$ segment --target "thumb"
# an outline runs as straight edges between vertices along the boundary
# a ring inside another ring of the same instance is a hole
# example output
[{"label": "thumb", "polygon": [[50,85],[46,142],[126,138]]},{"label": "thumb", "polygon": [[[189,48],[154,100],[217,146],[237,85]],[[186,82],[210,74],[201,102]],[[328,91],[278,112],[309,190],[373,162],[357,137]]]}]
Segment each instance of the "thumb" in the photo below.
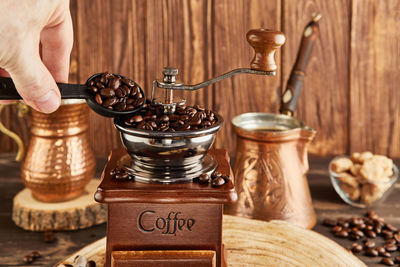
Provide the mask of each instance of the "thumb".
[{"label": "thumb", "polygon": [[43,63],[39,55],[39,49],[33,49],[33,45],[31,50],[26,48],[20,50],[13,67],[7,69],[19,93],[24,100],[25,103],[35,109],[41,112],[48,113],[54,112],[59,106],[61,102],[61,98],[60,93],[55,81],[48,70]]}]

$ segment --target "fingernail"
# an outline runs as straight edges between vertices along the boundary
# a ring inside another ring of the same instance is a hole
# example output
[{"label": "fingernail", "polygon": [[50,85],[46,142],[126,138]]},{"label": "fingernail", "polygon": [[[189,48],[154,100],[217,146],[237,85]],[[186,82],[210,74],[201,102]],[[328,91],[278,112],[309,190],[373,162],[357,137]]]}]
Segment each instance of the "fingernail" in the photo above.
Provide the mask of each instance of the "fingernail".
[{"label": "fingernail", "polygon": [[35,105],[41,112],[45,113],[49,113],[53,112],[58,109],[59,106],[61,101],[58,95],[52,90],[48,92],[43,96],[39,98],[34,101]]}]

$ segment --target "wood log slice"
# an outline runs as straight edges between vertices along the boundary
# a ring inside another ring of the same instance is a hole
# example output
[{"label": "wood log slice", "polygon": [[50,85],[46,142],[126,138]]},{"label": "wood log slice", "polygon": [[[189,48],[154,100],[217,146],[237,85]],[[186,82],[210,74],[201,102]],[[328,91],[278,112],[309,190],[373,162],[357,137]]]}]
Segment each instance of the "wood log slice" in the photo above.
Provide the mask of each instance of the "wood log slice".
[{"label": "wood log slice", "polygon": [[[305,229],[299,227],[283,221],[275,221],[267,222],[249,219],[228,215],[224,215],[223,222],[223,242],[227,251],[227,260],[228,266],[340,266],[349,266],[354,267],[366,265],[354,255],[335,242],[313,231]],[[104,266],[106,241],[105,237],[76,252],[56,265],[61,267],[65,264],[72,264],[76,256],[80,255],[84,257],[88,260],[92,260],[96,262],[96,266]]]},{"label": "wood log slice", "polygon": [[79,197],[69,201],[54,203],[49,203],[41,202],[33,198],[30,189],[26,188],[21,191],[14,197],[13,206],[12,219],[16,225],[26,230],[35,231],[43,231],[74,230],[87,228],[94,225],[106,222],[107,218],[107,205],[98,203],[94,199],[94,195],[100,182],[100,179],[92,179],[87,186],[83,194]]}]

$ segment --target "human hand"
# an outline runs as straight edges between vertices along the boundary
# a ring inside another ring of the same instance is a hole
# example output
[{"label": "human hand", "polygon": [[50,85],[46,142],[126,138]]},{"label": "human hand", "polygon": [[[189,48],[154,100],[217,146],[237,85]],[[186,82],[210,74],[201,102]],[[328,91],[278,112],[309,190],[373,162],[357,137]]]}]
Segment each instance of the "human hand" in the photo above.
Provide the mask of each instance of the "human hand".
[{"label": "human hand", "polygon": [[73,35],[72,22],[69,10],[69,0],[25,0],[21,1],[9,0],[1,0],[0,5],[0,68],[0,76],[6,76],[10,75],[19,93],[26,104],[41,112],[49,113],[54,111],[60,106],[61,98],[56,82],[68,82],[69,62],[73,41]]}]

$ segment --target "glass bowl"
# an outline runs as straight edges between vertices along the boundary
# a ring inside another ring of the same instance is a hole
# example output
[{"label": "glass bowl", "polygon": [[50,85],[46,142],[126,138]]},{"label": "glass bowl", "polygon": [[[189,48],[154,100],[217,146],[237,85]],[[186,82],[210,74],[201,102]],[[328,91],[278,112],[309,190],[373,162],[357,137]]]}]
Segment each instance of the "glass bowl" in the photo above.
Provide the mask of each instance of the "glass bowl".
[{"label": "glass bowl", "polygon": [[397,166],[393,163],[393,174],[388,180],[376,182],[371,182],[364,179],[345,177],[342,172],[339,174],[333,171],[332,170],[331,166],[334,161],[340,158],[351,158],[347,156],[338,156],[331,160],[329,166],[329,173],[332,184],[335,190],[342,199],[345,202],[355,207],[362,208],[370,207],[378,205],[384,201],[393,189],[393,185],[397,180],[399,176],[399,170]]}]

